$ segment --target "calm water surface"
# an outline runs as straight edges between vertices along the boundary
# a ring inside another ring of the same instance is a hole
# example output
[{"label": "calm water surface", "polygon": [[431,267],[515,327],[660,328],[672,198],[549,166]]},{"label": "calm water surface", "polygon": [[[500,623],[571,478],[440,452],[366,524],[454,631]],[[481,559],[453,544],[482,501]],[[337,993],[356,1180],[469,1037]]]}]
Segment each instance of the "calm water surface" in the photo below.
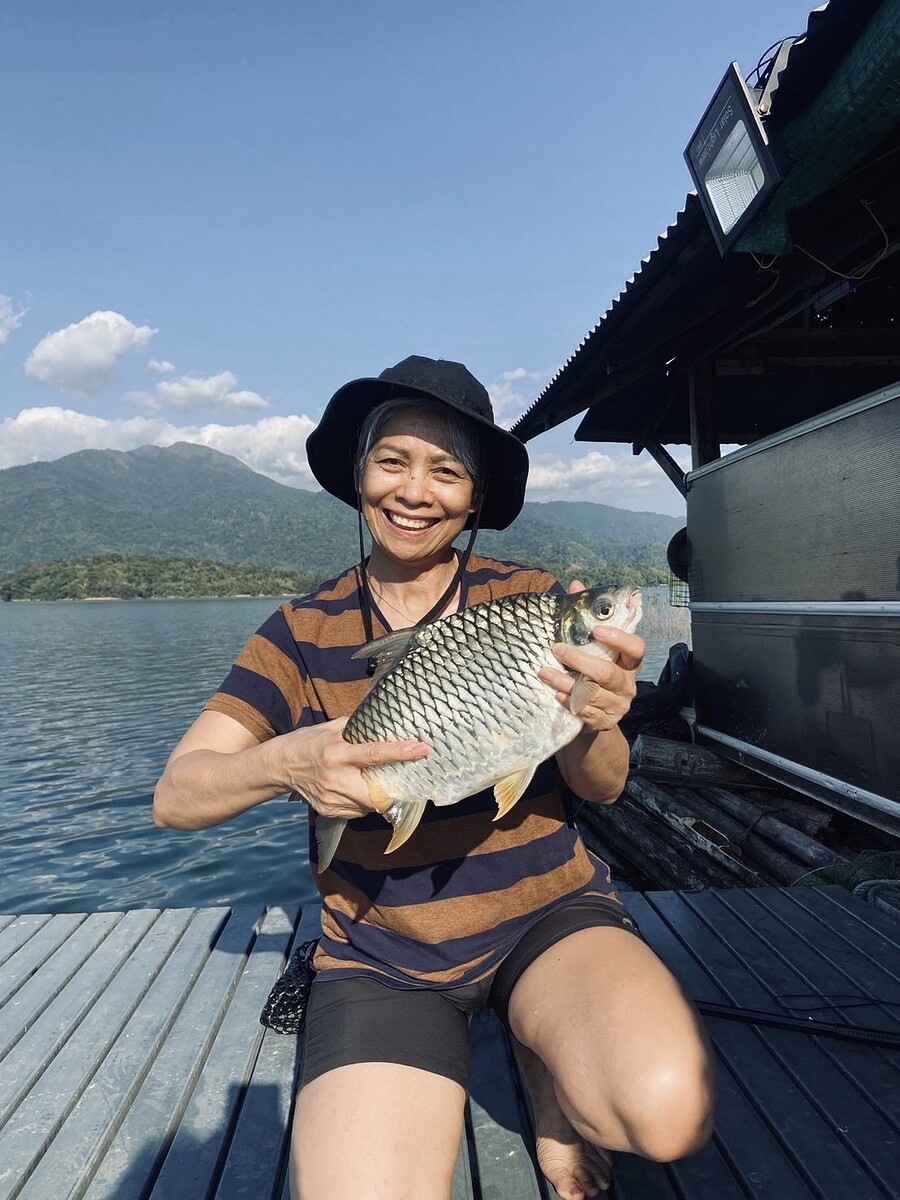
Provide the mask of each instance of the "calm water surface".
[{"label": "calm water surface", "polygon": [[[305,809],[278,799],[213,830],[189,833],[157,829],[150,820],[151,793],[171,749],[227,673],[229,665],[254,629],[278,606],[272,598],[74,603],[0,603],[0,820],[0,913],[254,903],[277,904],[309,901],[315,892],[307,866]],[[680,637],[644,629],[650,648],[642,677],[655,681],[666,660],[670,643]]]}]

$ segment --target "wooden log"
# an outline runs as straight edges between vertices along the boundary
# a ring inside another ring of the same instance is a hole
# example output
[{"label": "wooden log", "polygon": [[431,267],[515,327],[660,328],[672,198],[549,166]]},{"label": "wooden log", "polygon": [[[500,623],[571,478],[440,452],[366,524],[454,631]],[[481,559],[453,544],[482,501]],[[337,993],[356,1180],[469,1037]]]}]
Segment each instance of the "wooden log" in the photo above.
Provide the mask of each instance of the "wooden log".
[{"label": "wooden log", "polygon": [[688,783],[726,783],[760,789],[766,782],[757,773],[730,761],[709,748],[640,733],[631,746],[630,761],[632,772],[645,778]]},{"label": "wooden log", "polygon": [[793,795],[789,795],[783,791],[764,791],[751,789],[746,791],[742,790],[741,795],[763,808],[771,815],[782,820],[812,837],[816,838],[831,825],[833,811],[812,801],[805,801]]},{"label": "wooden log", "polygon": [[626,794],[695,845],[700,851],[732,875],[735,882],[750,886],[758,886],[772,882],[769,878],[761,879],[758,873],[747,866],[740,858],[741,851],[724,830],[709,822],[669,792],[649,781],[629,780],[626,786]]},{"label": "wooden log", "polygon": [[785,885],[793,884],[808,868],[772,845],[753,831],[706,800],[703,790],[672,789],[682,801],[711,823],[722,828],[742,850],[748,866],[764,874],[764,881]]},{"label": "wooden log", "polygon": [[726,789],[713,786],[705,789],[705,794],[714,804],[755,830],[778,848],[787,849],[790,854],[809,867],[815,868],[845,863],[847,859],[842,855],[824,846],[819,842],[768,813],[758,805]]},{"label": "wooden log", "polygon": [[[684,887],[702,888],[705,884],[699,881],[684,883],[684,873],[674,873],[666,855],[648,853],[646,848],[653,839],[636,840],[633,835],[622,828],[617,819],[614,823],[605,807],[586,804],[577,817],[577,822],[589,842],[592,833],[599,839],[600,845],[598,851],[602,856],[602,846],[607,844],[631,867],[640,873],[647,882],[649,890],[664,889],[677,889]],[[597,815],[600,809],[603,815]]]},{"label": "wooden log", "polygon": [[[647,860],[640,865],[630,853],[624,854],[617,849],[615,835],[609,836],[610,830],[607,822],[604,826],[593,814],[594,805],[587,805],[576,814],[575,821],[586,847],[610,866],[612,877],[618,875],[642,890],[651,890],[658,886],[655,866]],[[644,870],[649,866],[650,871]]]},{"label": "wooden log", "polygon": [[682,804],[699,818],[721,831],[738,852],[743,852],[747,831],[745,826],[728,814],[703,800],[703,789],[696,788],[669,786],[666,790],[674,802]]},{"label": "wooden log", "polygon": [[[655,814],[649,814],[624,794],[614,805],[604,808],[601,827],[619,852],[629,856],[638,851],[662,868],[675,883],[661,885],[694,888],[703,888],[712,886],[733,887],[738,883],[735,874],[707,856],[678,830],[662,825]],[[623,838],[635,850],[623,849]],[[619,834],[618,843],[611,834]]]}]

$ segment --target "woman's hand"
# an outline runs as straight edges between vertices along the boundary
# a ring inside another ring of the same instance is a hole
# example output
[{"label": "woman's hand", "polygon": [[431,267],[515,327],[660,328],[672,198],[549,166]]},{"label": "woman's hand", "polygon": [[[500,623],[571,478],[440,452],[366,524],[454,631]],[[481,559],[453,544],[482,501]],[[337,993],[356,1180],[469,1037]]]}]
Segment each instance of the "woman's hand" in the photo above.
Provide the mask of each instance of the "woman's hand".
[{"label": "woman's hand", "polygon": [[[578,735],[567,745],[557,752],[556,759],[564,779],[575,794],[585,800],[606,804],[614,802],[624,790],[629,767],[629,746],[619,727],[619,723],[630,707],[636,692],[636,681],[646,648],[642,638],[616,629],[595,627],[592,637],[615,655],[615,660],[601,658],[589,650],[564,644],[555,644],[552,651],[562,665],[592,681],[585,699],[580,702],[576,714],[585,723]],[[576,679],[565,671],[547,667],[539,671],[539,678],[555,688],[558,701],[568,708]],[[575,593],[585,590],[581,582],[573,582],[568,591]]]},{"label": "woman's hand", "polygon": [[[592,732],[599,733],[614,729],[629,710],[636,694],[636,683],[646,650],[646,642],[636,634],[613,628],[596,626],[592,636],[596,642],[608,648],[613,657],[609,659],[601,657],[587,649],[563,643],[553,645],[553,653],[567,671],[546,667],[539,672],[539,678],[556,689],[557,700],[568,708],[577,673],[584,676],[594,684],[575,713]],[[581,581],[573,581],[569,588],[570,595],[586,590]]]},{"label": "woman's hand", "polygon": [[352,745],[341,737],[346,719],[326,722],[261,741],[235,719],[216,711],[203,711],[176,746],[154,791],[153,819],[161,828],[202,829],[225,822],[253,807],[294,790],[326,817],[353,819],[379,809],[370,799],[362,769],[388,762],[415,760],[430,753],[424,742],[414,741]]},{"label": "woman's hand", "polygon": [[430,750],[426,743],[416,740],[351,744],[341,737],[348,718],[341,718],[283,735],[276,739],[278,770],[286,791],[296,792],[318,813],[325,817],[351,820],[381,809],[373,801],[362,773],[364,769],[392,762],[412,761],[426,757]]}]

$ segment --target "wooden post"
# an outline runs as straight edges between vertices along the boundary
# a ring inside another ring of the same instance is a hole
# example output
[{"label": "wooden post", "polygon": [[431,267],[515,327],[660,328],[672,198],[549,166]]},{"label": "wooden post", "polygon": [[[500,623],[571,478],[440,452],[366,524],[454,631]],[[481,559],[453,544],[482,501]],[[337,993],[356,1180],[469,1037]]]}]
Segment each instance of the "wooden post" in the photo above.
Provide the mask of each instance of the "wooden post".
[{"label": "wooden post", "polygon": [[689,368],[688,377],[689,409],[692,452],[692,467],[696,469],[720,457],[720,446],[717,435],[713,397],[713,364],[711,360],[705,360]]}]

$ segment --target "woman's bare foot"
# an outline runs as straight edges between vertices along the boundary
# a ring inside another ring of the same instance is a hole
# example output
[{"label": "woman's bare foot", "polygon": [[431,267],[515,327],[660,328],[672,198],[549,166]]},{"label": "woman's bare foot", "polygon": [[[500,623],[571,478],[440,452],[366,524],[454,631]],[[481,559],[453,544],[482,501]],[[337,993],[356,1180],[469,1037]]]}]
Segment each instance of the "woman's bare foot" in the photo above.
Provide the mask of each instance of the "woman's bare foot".
[{"label": "woman's bare foot", "polygon": [[560,1196],[573,1200],[595,1197],[610,1187],[612,1173],[612,1156],[608,1150],[588,1143],[574,1129],[563,1112],[557,1099],[552,1077],[541,1059],[532,1051],[517,1042],[515,1048],[517,1058],[526,1080],[534,1108],[536,1129],[536,1153],[541,1170]]}]

